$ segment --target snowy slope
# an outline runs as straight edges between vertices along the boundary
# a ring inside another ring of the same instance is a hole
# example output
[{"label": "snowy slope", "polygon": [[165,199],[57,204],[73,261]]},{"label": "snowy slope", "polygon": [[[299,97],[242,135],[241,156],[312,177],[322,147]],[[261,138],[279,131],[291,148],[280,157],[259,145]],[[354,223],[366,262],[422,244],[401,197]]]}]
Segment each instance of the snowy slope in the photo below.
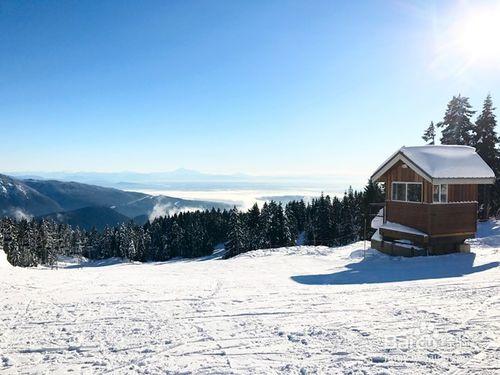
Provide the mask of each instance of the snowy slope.
[{"label": "snowy slope", "polygon": [[58,203],[27,185],[23,181],[15,179],[5,175],[0,174],[0,216],[9,216],[19,218],[23,218],[61,210],[61,208]]},{"label": "snowy slope", "polygon": [[0,246],[0,269],[8,268],[12,267],[8,261],[7,260],[7,256],[6,254]]},{"label": "snowy slope", "polygon": [[486,223],[480,227],[479,238],[471,242],[474,253],[405,259],[388,257],[373,250],[364,251],[362,242],[336,249],[305,247],[255,251],[229,260],[209,259],[146,264],[108,263],[89,263],[86,268],[68,262],[67,267],[58,270],[9,268],[0,270],[0,369],[7,374],[40,372],[77,373],[169,373],[265,374],[282,373],[421,374],[462,373],[491,374],[499,372],[500,334],[500,223]]}]

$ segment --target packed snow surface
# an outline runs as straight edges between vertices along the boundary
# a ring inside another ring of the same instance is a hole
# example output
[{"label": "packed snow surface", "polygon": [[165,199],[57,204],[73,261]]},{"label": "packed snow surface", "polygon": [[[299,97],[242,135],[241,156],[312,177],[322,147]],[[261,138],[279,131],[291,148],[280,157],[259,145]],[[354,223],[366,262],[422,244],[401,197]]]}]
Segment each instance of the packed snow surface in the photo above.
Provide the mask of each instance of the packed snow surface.
[{"label": "packed snow surface", "polygon": [[471,241],[473,253],[430,257],[406,258],[390,257],[372,250],[364,251],[362,242],[339,248],[305,246],[271,250],[259,250],[225,261],[213,257],[200,260],[180,260],[162,263],[134,264],[119,261],[91,262],[68,258],[62,260],[60,269],[4,267],[0,271],[0,368],[5,374],[30,373],[162,373],[271,374],[275,373],[374,374],[430,374],[454,373],[499,374],[500,367],[500,224],[491,222],[480,225],[477,239]]}]

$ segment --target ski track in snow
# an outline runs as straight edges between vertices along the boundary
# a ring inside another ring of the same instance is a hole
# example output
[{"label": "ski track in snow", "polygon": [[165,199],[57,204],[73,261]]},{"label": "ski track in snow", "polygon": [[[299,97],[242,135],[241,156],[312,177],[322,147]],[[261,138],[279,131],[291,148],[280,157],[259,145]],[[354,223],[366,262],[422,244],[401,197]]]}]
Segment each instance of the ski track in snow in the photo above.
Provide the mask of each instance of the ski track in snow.
[{"label": "ski track in snow", "polygon": [[[256,251],[225,261],[219,259],[187,260],[145,264],[115,263],[107,266],[57,269],[0,267],[0,373],[11,374],[40,372],[115,374],[138,373],[150,374],[165,373],[270,374],[274,373],[377,374],[498,374],[500,370],[500,277],[498,265],[500,244],[493,227],[491,235],[471,241],[474,253],[413,259],[391,258],[370,249],[363,260],[362,242],[335,249],[306,247]],[[379,281],[372,279],[379,273],[383,274]]]}]

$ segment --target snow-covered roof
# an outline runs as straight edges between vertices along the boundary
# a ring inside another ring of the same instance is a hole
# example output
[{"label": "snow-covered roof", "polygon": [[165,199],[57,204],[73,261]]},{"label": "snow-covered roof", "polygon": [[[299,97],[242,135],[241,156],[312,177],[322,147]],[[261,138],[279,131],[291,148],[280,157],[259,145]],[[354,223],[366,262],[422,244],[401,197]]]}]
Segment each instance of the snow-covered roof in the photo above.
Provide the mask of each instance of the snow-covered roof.
[{"label": "snow-covered roof", "polygon": [[477,153],[473,147],[456,145],[425,145],[427,146],[402,147],[397,151],[378,168],[371,178],[372,181],[376,181],[384,174],[395,164],[399,161],[403,162],[424,178],[435,184],[444,183],[467,184],[467,183],[478,184],[491,184],[495,182],[495,175],[493,171]]},{"label": "snow-covered roof", "polygon": [[424,237],[428,237],[429,236],[425,233],[417,229],[403,225],[398,223],[387,221],[382,225],[381,225],[379,229],[384,229],[389,230],[406,233]]}]

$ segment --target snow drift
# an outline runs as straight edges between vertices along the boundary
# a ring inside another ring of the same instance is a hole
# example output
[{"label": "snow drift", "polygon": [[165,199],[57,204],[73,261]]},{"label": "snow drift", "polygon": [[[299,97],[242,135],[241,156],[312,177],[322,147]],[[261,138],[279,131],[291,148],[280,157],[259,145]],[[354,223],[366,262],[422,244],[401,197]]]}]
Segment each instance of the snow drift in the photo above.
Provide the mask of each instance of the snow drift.
[{"label": "snow drift", "polygon": [[8,262],[7,258],[7,254],[3,251],[1,247],[0,248],[0,269],[3,268],[5,268],[12,267],[10,263]]}]

